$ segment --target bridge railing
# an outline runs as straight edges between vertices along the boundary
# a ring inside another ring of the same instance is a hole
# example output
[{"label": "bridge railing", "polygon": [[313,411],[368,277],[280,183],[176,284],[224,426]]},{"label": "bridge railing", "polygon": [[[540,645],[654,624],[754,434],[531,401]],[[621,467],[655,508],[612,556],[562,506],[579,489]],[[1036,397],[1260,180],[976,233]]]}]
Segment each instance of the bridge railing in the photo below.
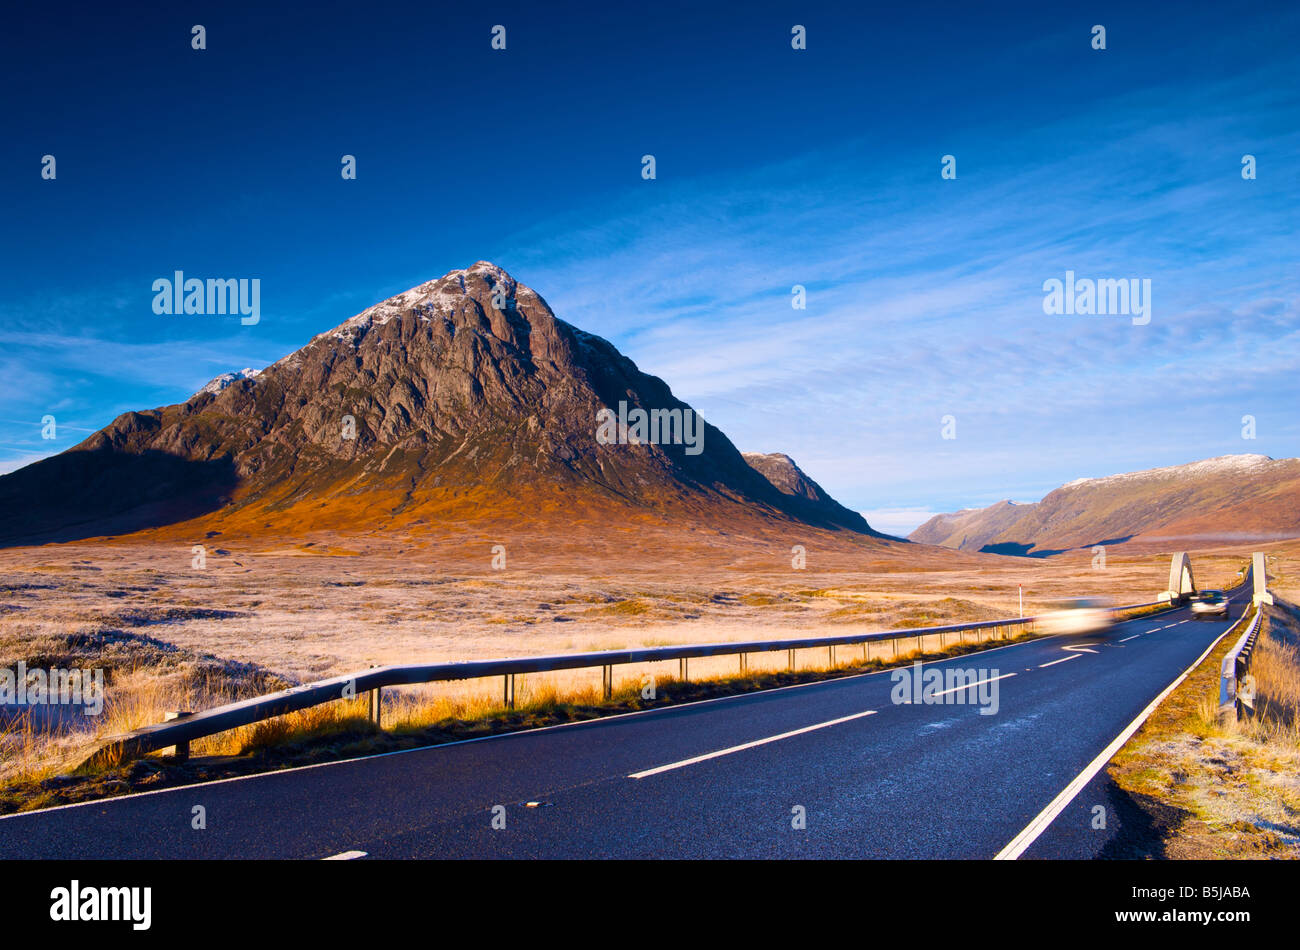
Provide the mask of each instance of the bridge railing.
[{"label": "bridge railing", "polygon": [[1222,661],[1221,666],[1219,705],[1220,717],[1225,724],[1238,722],[1244,710],[1254,711],[1255,690],[1254,679],[1250,674],[1251,661],[1258,641],[1263,613],[1262,605],[1256,604],[1253,614],[1244,614],[1236,626],[1244,624],[1249,615],[1250,621],[1237,641]]},{"label": "bridge railing", "polygon": [[[1268,589],[1265,553],[1255,552],[1250,564],[1243,572],[1243,583],[1251,586],[1254,611],[1251,621],[1233,647],[1223,659],[1221,666],[1219,708],[1221,721],[1226,724],[1238,722],[1244,710],[1254,713],[1255,695],[1255,681],[1249,670],[1262,626],[1263,607],[1275,603]],[[1243,615],[1237,625],[1245,624],[1248,615]]]},{"label": "bridge railing", "polygon": [[[714,643],[422,665],[382,666],[306,684],[194,713],[170,714],[169,721],[110,738],[86,764],[128,760],[161,749],[175,747],[179,756],[185,756],[192,741],[329,702],[352,699],[369,692],[370,719],[379,724],[381,715],[381,690],[391,687],[495,677],[503,679],[503,706],[514,709],[516,677],[523,674],[601,667],[604,698],[611,698],[615,666],[678,660],[680,680],[688,680],[690,659],[738,655],[740,673],[747,672],[749,654],[788,652],[788,669],[795,669],[795,650],[826,649],[831,667],[835,667],[837,647],[862,646],[864,661],[872,643],[893,643],[892,656],[898,657],[902,641],[916,640],[916,649],[924,649],[927,638],[937,638],[940,650],[948,646],[949,636],[962,643],[973,633],[976,641],[1007,639],[1007,631],[1031,632],[1038,617],[1021,617],[941,626],[792,639]],[[1156,607],[1170,608],[1169,602],[1154,602],[1107,608],[1116,613]]]}]

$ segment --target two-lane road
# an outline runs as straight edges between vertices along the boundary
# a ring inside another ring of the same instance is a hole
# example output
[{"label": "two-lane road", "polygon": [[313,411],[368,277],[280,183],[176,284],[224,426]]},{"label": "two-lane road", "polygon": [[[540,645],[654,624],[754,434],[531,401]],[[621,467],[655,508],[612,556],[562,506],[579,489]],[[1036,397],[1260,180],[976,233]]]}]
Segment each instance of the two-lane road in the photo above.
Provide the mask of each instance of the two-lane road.
[{"label": "two-lane road", "polygon": [[[0,858],[317,858],[362,853],[371,858],[683,857],[993,858],[1022,833],[1094,759],[1227,629],[1228,621],[1195,621],[1184,608],[1116,625],[1103,639],[1051,637],[925,665],[925,670],[969,670],[982,687],[952,690],[934,703],[895,702],[895,683],[887,671],[502,736],[10,816],[0,820]],[[1058,813],[1024,852],[1025,857],[1095,857],[1122,828],[1114,815],[1105,831],[1091,830],[1093,783]],[[975,699],[996,687],[996,712],[984,715]],[[1248,590],[1233,592],[1232,620],[1240,616]],[[207,828],[194,829],[195,806],[202,808]]]}]

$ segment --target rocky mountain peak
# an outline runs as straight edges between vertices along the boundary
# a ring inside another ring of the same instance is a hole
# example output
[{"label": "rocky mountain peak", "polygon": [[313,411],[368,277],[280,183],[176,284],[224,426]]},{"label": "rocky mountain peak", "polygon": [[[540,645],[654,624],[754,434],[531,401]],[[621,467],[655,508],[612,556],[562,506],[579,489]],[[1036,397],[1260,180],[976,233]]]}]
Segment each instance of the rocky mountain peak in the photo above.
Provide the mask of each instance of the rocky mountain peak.
[{"label": "rocky mountain peak", "polygon": [[[97,469],[122,472],[117,504],[130,508],[138,492],[127,473],[148,459],[157,461],[151,491],[197,493],[216,518],[242,513],[247,521],[297,530],[315,523],[380,525],[539,512],[562,507],[690,513],[692,517],[792,519],[815,525],[871,533],[864,520],[835,503],[786,458],[796,475],[793,494],[754,471],[723,433],[700,418],[659,379],[642,372],[610,343],[559,320],[542,297],[495,264],[482,260],[385,299],[326,331],[262,371],[223,374],[182,404],[126,414],[73,449],[0,480],[13,493],[40,466],[57,482],[60,468],[74,481]],[[597,438],[600,413],[615,413],[626,430],[637,411],[665,420],[690,418],[701,438],[692,452],[666,421],[664,439]]]}]

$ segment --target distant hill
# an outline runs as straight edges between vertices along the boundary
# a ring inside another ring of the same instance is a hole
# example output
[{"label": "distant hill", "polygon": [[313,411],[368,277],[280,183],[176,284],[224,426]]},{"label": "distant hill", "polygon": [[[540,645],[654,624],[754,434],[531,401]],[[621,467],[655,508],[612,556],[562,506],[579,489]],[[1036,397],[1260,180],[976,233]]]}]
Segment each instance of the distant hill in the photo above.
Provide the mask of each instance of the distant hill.
[{"label": "distant hill", "polygon": [[788,455],[777,453],[742,453],[744,460],[753,468],[761,474],[779,491],[790,498],[790,503],[814,520],[822,519],[863,532],[871,530],[861,515],[846,508],[835,500],[819,485],[804,473]]},{"label": "distant hill", "polygon": [[1040,555],[1101,544],[1140,542],[1183,544],[1300,538],[1300,459],[1273,459],[1262,455],[1244,454],[1219,457],[1182,465],[1073,481],[1055,490],[1036,503],[1016,504],[1006,500],[987,507],[937,515],[911,533],[910,540],[965,550],[1007,554]]},{"label": "distant hill", "polygon": [[967,550],[979,550],[991,542],[1021,517],[1029,506],[1017,504],[1008,500],[999,502],[986,508],[965,509],[955,512],[936,515],[912,532],[908,539],[922,543],[940,545]]}]

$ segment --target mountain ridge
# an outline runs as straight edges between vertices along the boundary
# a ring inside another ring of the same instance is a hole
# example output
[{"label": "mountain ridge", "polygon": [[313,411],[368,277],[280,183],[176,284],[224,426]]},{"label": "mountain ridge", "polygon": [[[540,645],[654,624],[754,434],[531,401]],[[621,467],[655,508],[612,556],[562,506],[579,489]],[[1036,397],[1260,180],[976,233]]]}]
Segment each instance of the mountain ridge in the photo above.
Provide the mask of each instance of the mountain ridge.
[{"label": "mountain ridge", "polygon": [[1041,501],[1021,504],[1003,500],[989,506],[936,515],[909,534],[909,540],[964,550],[991,553],[1042,555],[1101,544],[1265,540],[1300,537],[1300,458],[1277,459],[1255,454],[1237,454],[1127,473],[1073,480],[1048,493]]},{"label": "mountain ridge", "polygon": [[36,537],[90,536],[102,522],[118,533],[198,519],[213,530],[302,532],[315,529],[375,531],[398,526],[484,520],[642,517],[788,522],[879,538],[861,516],[823,498],[784,493],[748,463],[722,432],[702,419],[702,452],[692,455],[681,442],[602,444],[595,438],[597,413],[624,403],[646,412],[694,413],[661,379],[642,372],[609,342],[560,320],[541,296],[491,262],[480,261],[378,302],[310,340],[264,369],[222,374],[182,403],[123,414],[79,444],[0,478],[0,544]]}]

